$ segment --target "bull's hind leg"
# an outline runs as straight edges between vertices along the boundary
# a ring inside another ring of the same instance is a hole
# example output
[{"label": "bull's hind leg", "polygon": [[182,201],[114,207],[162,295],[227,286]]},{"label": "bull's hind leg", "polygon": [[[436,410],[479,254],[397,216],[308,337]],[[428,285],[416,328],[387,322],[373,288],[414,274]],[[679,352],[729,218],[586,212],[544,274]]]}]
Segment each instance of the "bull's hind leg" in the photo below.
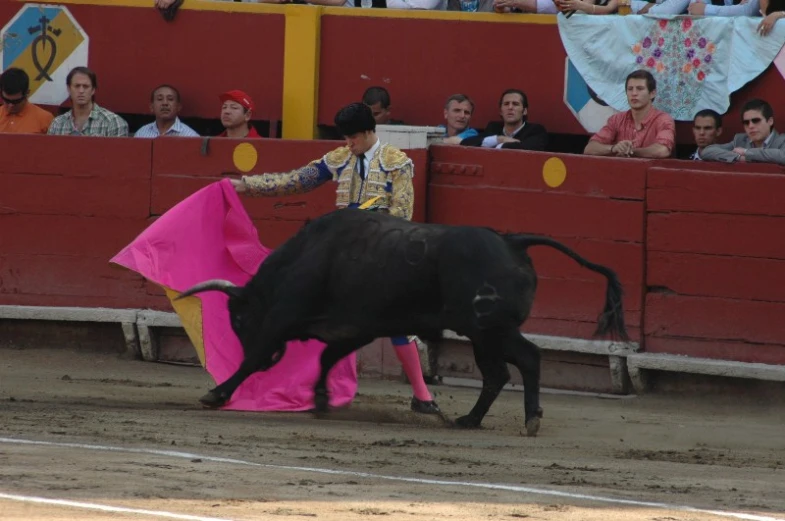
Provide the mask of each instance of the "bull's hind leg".
[{"label": "bull's hind leg", "polygon": [[510,378],[510,373],[502,357],[501,345],[495,335],[482,335],[480,340],[472,339],[475,360],[483,378],[482,389],[475,405],[468,414],[455,420],[456,425],[466,428],[475,428],[479,427],[484,417],[499,394]]},{"label": "bull's hind leg", "polygon": [[330,370],[341,360],[352,353],[373,341],[373,337],[369,339],[359,339],[328,344],[323,351],[320,359],[321,369],[320,376],[314,388],[314,403],[316,413],[323,413],[327,411],[329,407],[329,397],[327,387],[327,380]]},{"label": "bull's hind leg", "polygon": [[524,399],[525,427],[528,436],[536,436],[540,426],[540,420],[543,414],[539,401],[540,379],[540,350],[538,346],[522,336],[517,329],[513,332],[511,331],[504,343],[504,356],[506,361],[519,369],[523,380],[524,388]]}]

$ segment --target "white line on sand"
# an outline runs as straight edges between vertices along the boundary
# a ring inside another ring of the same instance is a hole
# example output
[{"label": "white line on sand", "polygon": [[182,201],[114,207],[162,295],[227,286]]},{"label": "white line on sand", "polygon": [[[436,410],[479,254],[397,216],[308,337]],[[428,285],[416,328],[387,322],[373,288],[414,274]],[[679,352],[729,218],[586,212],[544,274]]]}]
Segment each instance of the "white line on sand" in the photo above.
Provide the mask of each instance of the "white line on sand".
[{"label": "white line on sand", "polygon": [[699,513],[752,521],[785,521],[785,519],[737,512],[702,509],[688,506],[590,495],[515,485],[412,478],[343,470],[256,463],[238,459],[208,456],[178,451],[85,444],[39,441],[0,437],[0,443],[51,446],[55,447],[102,451],[146,454],[185,459],[199,459],[207,461],[274,469],[347,476],[441,486],[480,488],[518,492],[529,494],[607,503]]},{"label": "white line on sand", "polygon": [[114,513],[124,513],[150,516],[193,521],[233,521],[225,518],[204,517],[199,516],[152,510],[121,507],[75,501],[28,496],[9,494],[0,492],[0,499],[10,500],[30,503],[45,504],[92,510],[96,510]]}]

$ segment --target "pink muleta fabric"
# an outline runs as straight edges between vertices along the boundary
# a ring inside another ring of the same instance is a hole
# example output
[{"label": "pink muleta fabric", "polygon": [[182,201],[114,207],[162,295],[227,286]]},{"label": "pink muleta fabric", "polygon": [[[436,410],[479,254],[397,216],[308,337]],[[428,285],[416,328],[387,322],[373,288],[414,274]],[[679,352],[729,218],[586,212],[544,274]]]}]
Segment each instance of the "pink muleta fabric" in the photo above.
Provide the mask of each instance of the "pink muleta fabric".
[{"label": "pink muleta fabric", "polygon": [[[153,282],[179,292],[205,280],[217,278],[229,280],[238,285],[246,284],[271,251],[260,243],[257,232],[228,178],[207,186],[185,199],[160,217],[110,261],[136,272]],[[313,408],[313,389],[319,373],[319,358],[326,344],[316,340],[289,342],[283,359],[270,370],[255,373],[240,386],[223,409],[255,411],[301,411]],[[243,358],[242,348],[229,323],[226,294],[218,292],[205,292],[196,296],[202,301],[202,330],[206,370],[218,384],[223,382],[235,372]],[[357,389],[356,356],[352,354],[338,363],[331,371],[328,380],[331,406],[339,407],[351,404]]]}]

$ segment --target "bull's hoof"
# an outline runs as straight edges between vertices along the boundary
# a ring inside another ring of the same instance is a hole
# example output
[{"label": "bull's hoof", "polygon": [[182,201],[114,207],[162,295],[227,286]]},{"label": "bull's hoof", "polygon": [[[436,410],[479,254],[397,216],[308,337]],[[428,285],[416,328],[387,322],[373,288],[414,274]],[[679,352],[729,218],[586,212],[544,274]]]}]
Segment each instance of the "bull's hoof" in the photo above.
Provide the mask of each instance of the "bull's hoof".
[{"label": "bull's hoof", "polygon": [[468,415],[457,418],[454,423],[457,427],[469,429],[475,429],[480,427],[481,422],[476,420],[476,419],[469,415]]},{"label": "bull's hoof", "polygon": [[530,419],[525,422],[526,434],[530,437],[536,437],[540,427],[540,417],[536,416],[534,418]]},{"label": "bull's hoof", "polygon": [[205,408],[217,408],[225,404],[228,399],[229,398],[222,393],[219,393],[213,390],[202,396],[199,400]]}]

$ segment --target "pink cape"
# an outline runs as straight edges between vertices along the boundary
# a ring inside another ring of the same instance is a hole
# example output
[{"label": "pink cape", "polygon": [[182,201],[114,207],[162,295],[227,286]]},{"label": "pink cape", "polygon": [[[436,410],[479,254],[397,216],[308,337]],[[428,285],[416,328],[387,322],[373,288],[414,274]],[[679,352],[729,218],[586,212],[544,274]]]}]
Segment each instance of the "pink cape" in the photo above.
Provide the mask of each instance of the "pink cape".
[{"label": "pink cape", "polygon": [[[217,278],[229,280],[238,285],[246,283],[271,251],[259,242],[257,231],[229,180],[224,179],[200,190],[178,204],[160,217],[110,261],[136,272],[153,282],[176,292],[181,292],[200,281]],[[267,371],[255,373],[240,386],[223,408],[237,410],[266,411],[301,411],[313,408],[313,388],[320,372],[319,358],[326,344],[316,340],[288,342],[286,352],[280,362]],[[188,298],[201,300],[201,309],[195,306],[191,317],[180,316],[197,348],[203,343],[203,364],[216,383],[221,383],[233,374],[243,359],[242,346],[230,326],[226,294],[210,291]],[[355,353],[337,363],[328,376],[328,388],[331,405],[337,407],[349,405],[355,396],[357,385]]]}]

